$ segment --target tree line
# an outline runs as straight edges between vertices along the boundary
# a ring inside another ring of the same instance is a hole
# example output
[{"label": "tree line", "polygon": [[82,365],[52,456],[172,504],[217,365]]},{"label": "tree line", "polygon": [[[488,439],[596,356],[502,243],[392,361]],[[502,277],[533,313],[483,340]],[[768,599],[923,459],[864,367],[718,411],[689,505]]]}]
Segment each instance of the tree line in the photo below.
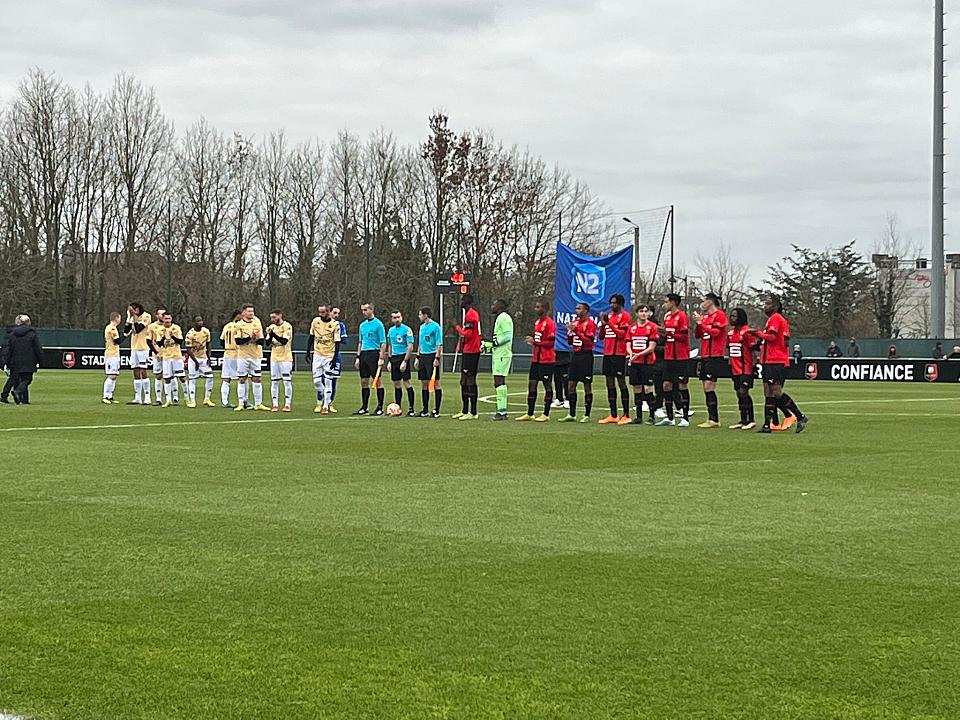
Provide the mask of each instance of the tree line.
[{"label": "tree line", "polygon": [[210,324],[219,324],[242,301],[283,308],[303,327],[319,300],[354,307],[369,299],[382,308],[414,308],[434,301],[434,273],[451,269],[469,269],[477,296],[510,298],[522,313],[539,295],[552,293],[557,238],[587,253],[608,251],[615,235],[605,208],[584,183],[525,149],[505,146],[488,130],[455,131],[443,111],[430,115],[423,142],[404,146],[387,130],[377,130],[364,139],[344,130],[328,141],[291,142],[281,129],[260,139],[225,133],[202,118],[179,134],[163,112],[155,92],[128,74],[119,75],[107,93],[70,87],[54,74],[34,69],[21,81],[15,95],[0,115],[0,318],[28,309],[37,324],[60,327],[100,327],[108,313],[132,300],[166,305],[180,318],[202,313]]}]

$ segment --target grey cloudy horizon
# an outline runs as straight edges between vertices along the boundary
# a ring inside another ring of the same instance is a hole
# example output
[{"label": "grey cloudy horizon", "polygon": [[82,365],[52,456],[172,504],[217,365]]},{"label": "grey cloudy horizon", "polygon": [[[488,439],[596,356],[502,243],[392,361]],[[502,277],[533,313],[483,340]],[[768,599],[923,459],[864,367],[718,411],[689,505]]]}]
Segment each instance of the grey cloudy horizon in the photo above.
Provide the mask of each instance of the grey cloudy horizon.
[{"label": "grey cloudy horizon", "polygon": [[[733,0],[724,3],[610,0],[602,2],[456,2],[449,0],[306,2],[302,0],[79,0],[58,3],[41,0],[9,7],[0,19],[0,101],[8,103],[31,66],[55,72],[71,84],[107,90],[118,72],[130,72],[157,90],[163,110],[181,132],[202,115],[220,130],[258,136],[283,128],[292,140],[331,140],[341,128],[362,135],[383,126],[407,144],[424,139],[429,112],[442,106],[456,129],[486,128],[506,144],[524,146],[581,179],[616,213],[675,203],[678,263],[691,267],[694,255],[725,241],[758,272],[788,253],[792,243],[818,248],[854,240],[867,256],[891,213],[897,213],[903,233],[925,248],[929,243],[932,2],[912,0],[876,0],[868,4],[808,0],[802,4]],[[946,248],[960,251],[950,234],[949,206]]]}]

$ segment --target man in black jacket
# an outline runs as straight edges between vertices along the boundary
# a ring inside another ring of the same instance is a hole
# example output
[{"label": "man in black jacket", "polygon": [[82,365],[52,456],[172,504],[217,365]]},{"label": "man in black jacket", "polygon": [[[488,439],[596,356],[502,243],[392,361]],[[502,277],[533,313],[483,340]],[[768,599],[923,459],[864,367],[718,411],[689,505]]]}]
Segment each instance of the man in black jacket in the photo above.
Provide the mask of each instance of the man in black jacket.
[{"label": "man in black jacket", "polygon": [[[2,346],[0,346],[0,369],[6,369],[6,362],[7,348],[11,337],[11,333],[19,323],[16,320],[14,325],[9,325],[4,328],[4,337]],[[10,394],[14,387],[16,380],[15,375],[8,370],[8,375],[4,385],[0,394],[0,402],[6,404],[10,404]]]},{"label": "man in black jacket", "polygon": [[13,387],[11,391],[14,401],[18,404],[29,404],[29,393],[28,388],[32,381],[34,375],[42,360],[42,350],[36,330],[31,326],[29,316],[23,314],[17,317],[17,324],[9,334],[4,356],[4,363],[9,370],[13,381]]},{"label": "man in black jacket", "polygon": [[843,353],[835,341],[831,341],[829,347],[826,352],[826,357],[831,358],[835,358],[842,357]]}]

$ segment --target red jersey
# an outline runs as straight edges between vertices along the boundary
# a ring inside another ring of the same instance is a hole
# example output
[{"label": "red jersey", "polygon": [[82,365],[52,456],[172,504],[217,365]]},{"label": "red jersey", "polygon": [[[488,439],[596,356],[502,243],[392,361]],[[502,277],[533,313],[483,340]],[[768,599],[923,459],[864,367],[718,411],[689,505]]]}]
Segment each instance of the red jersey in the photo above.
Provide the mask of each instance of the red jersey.
[{"label": "red jersey", "polygon": [[466,310],[463,326],[457,325],[455,329],[462,338],[462,352],[465,354],[479,354],[481,351],[481,340],[480,317],[478,312],[473,308]]},{"label": "red jersey", "polygon": [[546,316],[538,319],[535,323],[533,337],[533,362],[552,364],[556,363],[556,356],[555,345],[557,329],[555,321],[550,316]]},{"label": "red jersey", "polygon": [[753,375],[755,365],[753,348],[756,342],[756,338],[753,332],[746,326],[738,328],[731,327],[728,332],[729,363],[732,375]]},{"label": "red jersey", "polygon": [[606,323],[602,326],[603,334],[603,353],[605,356],[616,355],[621,356],[627,354],[626,345],[626,337],[627,331],[631,322],[630,314],[623,310],[619,312],[609,314]]},{"label": "red jersey", "polygon": [[722,310],[718,309],[703,317],[695,328],[695,334],[700,340],[701,358],[723,358],[727,337],[728,318]]},{"label": "red jersey", "polygon": [[597,328],[596,324],[592,318],[588,317],[582,320],[575,319],[573,331],[568,331],[568,341],[574,353],[593,353],[597,332]]},{"label": "red jersey", "polygon": [[665,337],[664,350],[664,360],[689,360],[690,354],[689,321],[685,312],[679,309],[664,316],[663,327]]},{"label": "red jersey", "polygon": [[643,324],[635,322],[628,328],[627,339],[628,354],[632,364],[654,364],[656,360],[656,353],[652,352],[644,356],[634,359],[634,355],[637,355],[645,350],[658,340],[659,336],[657,326],[649,321]]},{"label": "red jersey", "polygon": [[790,331],[788,321],[779,313],[775,312],[767,318],[765,329],[756,333],[762,341],[760,356],[760,364],[790,365],[789,344]]}]

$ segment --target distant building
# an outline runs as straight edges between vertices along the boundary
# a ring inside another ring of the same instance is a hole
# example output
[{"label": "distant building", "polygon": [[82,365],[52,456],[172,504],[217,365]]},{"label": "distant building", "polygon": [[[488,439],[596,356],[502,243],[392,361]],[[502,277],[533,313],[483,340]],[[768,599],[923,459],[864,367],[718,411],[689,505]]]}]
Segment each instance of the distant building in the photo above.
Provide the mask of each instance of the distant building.
[{"label": "distant building", "polygon": [[[872,259],[878,273],[895,272],[901,300],[893,326],[899,337],[928,337],[930,328],[931,272],[927,258],[918,258],[913,261],[903,261],[897,257],[885,255],[874,255]],[[945,316],[945,337],[952,338],[960,336],[960,252],[945,255]]]}]

